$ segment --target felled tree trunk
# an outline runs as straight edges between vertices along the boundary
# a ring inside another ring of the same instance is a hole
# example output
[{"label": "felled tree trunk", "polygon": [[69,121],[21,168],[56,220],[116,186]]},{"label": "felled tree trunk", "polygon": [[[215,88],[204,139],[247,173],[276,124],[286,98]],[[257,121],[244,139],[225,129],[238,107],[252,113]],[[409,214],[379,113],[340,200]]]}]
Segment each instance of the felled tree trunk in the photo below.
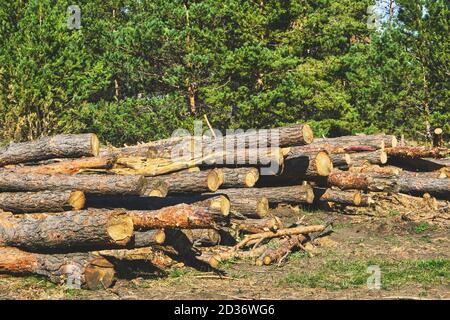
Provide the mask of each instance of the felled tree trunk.
[{"label": "felled tree trunk", "polygon": [[154,180],[166,183],[169,187],[168,194],[178,193],[197,193],[206,192],[210,191],[215,192],[221,185],[219,176],[216,170],[206,170],[204,171],[183,171],[166,175],[149,178],[150,180]]},{"label": "felled tree trunk", "polygon": [[139,210],[129,211],[128,215],[132,218],[134,226],[138,229],[145,230],[152,229],[169,228],[192,229],[206,229],[218,227],[222,225],[226,225],[228,222],[225,216],[221,212],[208,208],[198,207],[191,205],[181,204],[176,206],[166,207],[158,210],[150,211],[145,211]]},{"label": "felled tree trunk", "polygon": [[112,194],[135,195],[140,195],[144,193],[146,185],[145,178],[140,176],[88,175],[55,175],[39,174],[5,173],[0,173],[0,191],[57,191],[78,190],[86,193],[99,194]]},{"label": "felled tree trunk", "polygon": [[34,141],[18,143],[12,143],[9,145],[0,149],[0,166],[36,161],[55,158],[76,158],[86,156],[97,156],[99,152],[99,140],[95,134],[81,134],[69,135],[65,134],[42,138]]},{"label": "felled tree trunk", "polygon": [[224,194],[229,197],[231,202],[231,206],[233,207],[233,199],[252,198],[267,198],[269,204],[288,203],[312,203],[314,199],[314,193],[312,187],[308,185],[294,185],[296,186],[274,187],[260,188],[238,189],[240,188],[232,189],[228,189],[220,190],[220,193]]},{"label": "felled tree trunk", "polygon": [[114,267],[109,261],[104,258],[88,253],[52,254],[42,254],[26,252],[16,248],[6,247],[0,247],[0,272],[9,274],[20,275],[25,275],[30,274],[44,276],[52,282],[58,284],[65,284],[71,288],[105,289],[112,285],[115,275]]},{"label": "felled tree trunk", "polygon": [[395,136],[380,134],[375,135],[362,135],[348,136],[344,136],[333,138],[316,138],[312,144],[313,145],[319,145],[324,144],[346,148],[354,146],[365,146],[372,147],[378,149],[388,148],[397,146],[398,142]]},{"label": "felled tree trunk", "polygon": [[283,184],[298,184],[304,180],[314,180],[318,178],[324,177],[329,175],[333,168],[333,164],[327,152],[325,151],[321,151],[317,154],[305,155],[297,153],[295,148],[292,147],[285,160],[282,173],[278,175],[261,175],[257,185],[264,186],[277,186]]},{"label": "felled tree trunk", "polygon": [[47,174],[75,174],[80,173],[87,170],[98,169],[106,169],[111,168],[114,160],[113,158],[101,157],[88,157],[79,159],[65,160],[49,164],[41,165],[27,166],[15,167],[7,170],[7,171],[18,173],[24,173]]},{"label": "felled tree trunk", "polygon": [[256,168],[247,168],[223,168],[218,170],[222,170],[224,178],[224,181],[220,188],[250,188],[255,185],[259,178],[259,170]]},{"label": "felled tree trunk", "polygon": [[332,202],[344,205],[357,206],[361,205],[361,192],[357,191],[345,191],[330,189],[326,189],[314,188],[315,193],[315,198],[323,202]]},{"label": "felled tree trunk", "polygon": [[378,150],[369,152],[362,152],[349,154],[350,165],[353,166],[362,166],[368,164],[378,165],[382,165],[387,163],[387,157],[388,159],[386,152],[382,149]]},{"label": "felled tree trunk", "polygon": [[146,177],[147,184],[146,189],[144,193],[144,195],[151,197],[156,197],[163,198],[167,196],[169,192],[169,183],[165,181],[158,180],[154,180],[147,178]]},{"label": "felled tree trunk", "polygon": [[209,208],[212,210],[220,211],[226,217],[230,212],[230,201],[226,196],[218,194],[210,194],[208,195],[198,195],[162,198],[152,197],[127,196],[123,197],[119,196],[108,196],[88,195],[86,199],[86,206],[94,208],[124,208],[130,210],[158,210],[167,207],[182,204],[187,204]]},{"label": "felled tree trunk", "polygon": [[296,235],[281,240],[279,244],[276,248],[267,248],[266,250],[256,262],[256,264],[260,266],[263,265],[269,265],[275,262],[279,261],[296,248],[300,246],[308,240],[304,235],[300,234]]},{"label": "felled tree trunk", "polygon": [[360,167],[356,166],[351,166],[349,169],[350,172],[359,173],[369,173],[386,175],[390,175],[394,176],[404,172],[401,169],[393,166],[385,166],[381,167],[377,165],[365,165]]},{"label": "felled tree trunk", "polygon": [[427,193],[437,198],[443,199],[450,200],[450,179],[428,178],[421,178],[406,176],[400,176],[397,181],[399,192],[403,193],[422,196]]},{"label": "felled tree trunk", "polygon": [[219,245],[221,241],[221,236],[219,231],[214,229],[186,229],[188,230],[183,230],[184,233],[188,238],[194,246],[212,246]]},{"label": "felled tree trunk", "polygon": [[0,193],[0,209],[10,212],[17,213],[29,213],[52,212],[58,212],[84,209],[85,201],[85,196],[83,192],[79,191],[67,191],[55,192],[43,191],[41,192],[16,192],[18,193],[8,192]]},{"label": "felled tree trunk", "polygon": [[443,158],[449,153],[449,149],[445,148],[430,148],[421,146],[423,147],[401,147],[389,148],[385,149],[388,156],[393,157],[402,157],[415,159],[416,158]]},{"label": "felled tree trunk", "polygon": [[269,212],[269,203],[266,197],[250,197],[252,198],[244,197],[238,197],[237,195],[229,196],[230,202],[230,211],[232,214],[240,216],[241,215],[250,218],[262,218],[266,216]]},{"label": "felled tree trunk", "polygon": [[256,219],[232,220],[232,224],[236,226],[235,227],[238,232],[249,233],[253,234],[258,233],[269,231],[275,231],[279,229],[283,228],[283,224],[281,220],[277,217],[266,217],[268,218]]},{"label": "felled tree trunk", "polygon": [[104,249],[114,247],[125,247],[131,239],[133,235],[133,221],[124,211],[118,210],[92,210],[72,211],[62,213],[46,214],[31,214],[16,216],[0,216],[0,245],[5,246],[12,246],[34,251],[51,251],[55,250],[67,252],[73,252],[81,250],[85,250]]}]

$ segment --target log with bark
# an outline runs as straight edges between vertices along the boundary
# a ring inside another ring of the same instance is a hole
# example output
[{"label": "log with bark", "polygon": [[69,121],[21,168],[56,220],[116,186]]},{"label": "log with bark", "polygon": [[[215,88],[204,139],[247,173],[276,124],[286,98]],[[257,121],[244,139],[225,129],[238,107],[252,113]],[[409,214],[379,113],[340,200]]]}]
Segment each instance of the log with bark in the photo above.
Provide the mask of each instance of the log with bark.
[{"label": "log with bark", "polygon": [[441,199],[450,200],[450,179],[428,178],[422,178],[400,175],[397,180],[398,188],[399,192],[413,195],[417,195],[422,196],[427,193],[437,198]]},{"label": "log with bark", "polygon": [[317,199],[322,202],[331,202],[340,204],[344,205],[357,206],[365,206],[362,200],[362,195],[360,191],[346,191],[331,189],[314,188],[315,195],[315,199]]},{"label": "log with bark", "polygon": [[348,171],[356,173],[374,173],[386,175],[398,175],[403,172],[400,168],[392,166],[383,166],[383,167],[376,165],[365,165],[360,167],[356,166],[351,166],[348,170]]},{"label": "log with bark", "polygon": [[255,185],[259,178],[259,171],[257,168],[247,167],[241,168],[228,168],[216,169],[222,171],[224,180],[220,188],[250,188]]},{"label": "log with bark", "polygon": [[219,175],[216,170],[194,171],[184,170],[186,171],[182,171],[165,175],[149,178],[147,178],[151,181],[158,181],[162,183],[166,183],[169,187],[168,188],[168,193],[170,194],[189,193],[214,192],[218,190],[221,184]]},{"label": "log with bark", "polygon": [[266,216],[269,212],[269,203],[267,198],[258,196],[251,197],[244,197],[236,195],[228,196],[230,200],[230,212],[235,216],[243,216],[249,218],[262,218]]},{"label": "log with bark", "polygon": [[83,192],[79,191],[61,191],[59,192],[45,191],[39,192],[6,192],[0,193],[0,209],[10,212],[17,213],[30,213],[53,212],[71,211],[83,209],[85,204],[85,196]]},{"label": "log with bark", "polygon": [[104,175],[66,175],[58,174],[58,175],[15,173],[4,172],[0,174],[0,191],[56,191],[78,190],[86,193],[99,194],[112,194],[135,195],[140,195],[144,193],[146,186],[146,181],[144,177],[140,176]]},{"label": "log with bark", "polygon": [[263,254],[256,260],[256,265],[260,266],[265,265],[269,265],[275,262],[279,262],[291,252],[295,249],[302,246],[302,244],[307,241],[307,237],[301,234],[295,235],[281,240],[276,248],[271,247],[267,248]]},{"label": "log with bark", "polygon": [[242,232],[243,233],[259,233],[269,231],[275,231],[279,229],[283,228],[283,224],[281,220],[277,217],[266,217],[268,218],[256,219],[249,219],[239,220],[235,219],[231,222],[234,227],[238,233]]},{"label": "log with bark", "polygon": [[37,275],[42,276],[54,283],[59,284],[65,284],[72,288],[85,288],[93,290],[109,288],[113,283],[115,275],[114,267],[107,259],[88,253],[48,254],[42,254],[26,252],[17,248],[7,247],[0,247],[0,272],[9,274],[20,275]]},{"label": "log with bark", "polygon": [[119,247],[125,247],[133,237],[133,220],[122,210],[111,210],[89,209],[90,210],[70,211],[62,213],[44,214],[8,215],[4,214],[0,216],[0,245],[17,247],[32,251],[55,251],[74,252],[84,250],[95,250]]},{"label": "log with bark", "polygon": [[[343,148],[346,148],[358,146],[372,147],[376,149],[381,149],[385,148],[396,147],[398,143],[397,139],[394,135],[377,134],[375,135],[364,135],[344,136],[333,138],[316,138],[312,144],[313,145],[324,145],[339,146]],[[349,152],[349,149],[346,150]]]},{"label": "log with bark", "polygon": [[382,149],[379,150],[367,152],[361,152],[349,154],[349,161],[350,161],[349,165],[358,167],[363,166],[368,164],[377,165],[383,165],[387,163],[388,157],[386,152]]},{"label": "log with bark", "polygon": [[435,128],[433,136],[433,147],[443,147],[444,145],[443,131],[442,128]]},{"label": "log with bark", "polygon": [[131,218],[136,229],[144,230],[166,228],[195,229],[199,229],[220,228],[220,227],[228,224],[227,216],[225,216],[219,211],[211,208],[199,207],[192,205],[180,204],[173,206],[164,208],[157,210],[137,210],[129,211],[128,214]]},{"label": "log with bark", "polygon": [[219,211],[226,217],[230,212],[230,201],[226,196],[218,194],[211,194],[209,195],[197,195],[161,198],[155,197],[123,196],[111,196],[91,195],[87,195],[86,200],[86,206],[92,208],[124,208],[128,210],[158,210],[167,207],[182,204],[188,204],[200,207],[204,207]]},{"label": "log with bark", "polygon": [[391,157],[409,158],[413,159],[418,158],[445,158],[449,153],[449,149],[445,148],[431,148],[421,146],[417,147],[404,147],[386,148],[385,150],[388,156]]},{"label": "log with bark", "polygon": [[212,246],[219,245],[221,241],[221,235],[219,231],[214,229],[185,229],[187,230],[183,230],[184,234],[186,235],[193,245],[194,246]]},{"label": "log with bark", "polygon": [[112,167],[115,158],[109,157],[87,157],[85,158],[75,159],[58,161],[53,163],[47,164],[42,164],[23,166],[16,166],[11,168],[5,169],[9,172],[22,173],[49,174],[75,174],[93,170],[98,169],[107,169]]},{"label": "log with bark", "polygon": [[233,202],[237,199],[263,198],[267,198],[269,204],[288,203],[296,204],[301,203],[313,203],[314,197],[314,193],[312,187],[308,185],[296,185],[292,186],[275,187],[255,188],[248,188],[224,189],[219,192],[229,197],[233,209]]},{"label": "log with bark", "polygon": [[146,196],[163,198],[167,196],[169,192],[169,183],[165,181],[157,180],[158,179],[153,180],[148,178],[146,178],[147,185],[144,194]]},{"label": "log with bark", "polygon": [[47,137],[28,142],[12,143],[7,146],[0,149],[0,166],[29,162],[33,162],[41,160],[56,158],[76,158],[86,156],[97,156],[99,152],[99,140],[95,134],[65,134],[51,137]]}]

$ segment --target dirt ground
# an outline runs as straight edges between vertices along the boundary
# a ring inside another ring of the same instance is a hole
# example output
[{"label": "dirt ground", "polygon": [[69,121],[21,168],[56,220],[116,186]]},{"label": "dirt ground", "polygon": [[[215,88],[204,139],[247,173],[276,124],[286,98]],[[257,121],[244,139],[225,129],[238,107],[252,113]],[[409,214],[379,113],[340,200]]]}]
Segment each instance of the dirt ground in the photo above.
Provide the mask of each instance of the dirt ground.
[{"label": "dirt ground", "polygon": [[[395,211],[382,217],[355,216],[317,211],[307,212],[296,210],[295,215],[302,216],[309,223],[320,223],[334,218],[333,233],[329,236],[316,240],[314,244],[307,247],[310,253],[300,252],[292,253],[284,264],[262,267],[257,267],[249,261],[234,261],[221,265],[224,275],[202,272],[187,267],[175,268],[163,276],[152,276],[142,277],[131,280],[119,279],[112,288],[102,291],[93,291],[68,289],[64,286],[57,286],[39,277],[13,277],[4,275],[0,276],[0,299],[450,299],[450,231],[448,226],[436,225],[426,222],[416,222],[406,221]],[[377,266],[381,272],[381,289],[368,289],[367,280],[371,274],[366,270],[370,266]]]}]

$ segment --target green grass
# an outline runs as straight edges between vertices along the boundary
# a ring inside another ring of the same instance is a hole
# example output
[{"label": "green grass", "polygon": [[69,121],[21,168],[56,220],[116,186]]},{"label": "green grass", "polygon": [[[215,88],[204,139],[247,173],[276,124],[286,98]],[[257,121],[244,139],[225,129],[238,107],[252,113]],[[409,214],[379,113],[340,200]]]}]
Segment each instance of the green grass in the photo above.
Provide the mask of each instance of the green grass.
[{"label": "green grass", "polygon": [[169,276],[171,278],[178,278],[184,276],[188,273],[188,271],[183,269],[177,268],[175,268],[170,271]]},{"label": "green grass", "polygon": [[351,261],[334,260],[327,262],[315,271],[308,273],[292,273],[288,275],[280,281],[280,285],[299,285],[303,287],[316,288],[323,288],[331,290],[339,290],[351,288],[366,288],[367,280],[370,275],[367,271],[367,267],[371,265],[376,265],[380,267],[381,273],[381,283],[382,289],[390,289],[411,283],[420,284],[426,286],[438,284],[443,284],[448,285],[450,280],[450,260],[446,259],[438,259],[434,260],[415,260],[393,261],[384,261],[380,260],[366,261],[361,260]]},{"label": "green grass", "polygon": [[426,222],[423,222],[414,227],[414,231],[418,234],[424,233],[424,232],[428,231],[432,231],[437,229],[437,226],[431,225]]}]

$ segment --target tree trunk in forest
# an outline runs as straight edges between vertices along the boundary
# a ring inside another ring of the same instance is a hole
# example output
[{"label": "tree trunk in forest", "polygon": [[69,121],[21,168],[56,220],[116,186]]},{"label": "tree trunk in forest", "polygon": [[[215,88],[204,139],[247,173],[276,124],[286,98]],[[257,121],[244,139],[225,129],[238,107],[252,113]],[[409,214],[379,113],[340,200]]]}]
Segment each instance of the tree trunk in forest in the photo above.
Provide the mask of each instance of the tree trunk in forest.
[{"label": "tree trunk in forest", "polygon": [[219,227],[228,223],[228,219],[219,211],[210,208],[198,207],[192,205],[182,204],[163,208],[162,209],[150,211],[139,210],[129,211],[128,215],[132,218],[135,228],[143,230],[153,229],[168,228],[193,229],[206,229]]},{"label": "tree trunk in forest", "polygon": [[132,220],[124,211],[118,210],[101,210],[89,209],[91,210],[73,211],[50,214],[28,214],[18,216],[6,215],[0,217],[0,245],[5,246],[11,246],[23,248],[32,251],[51,251],[55,250],[67,252],[74,252],[78,250],[86,250],[103,249],[115,247],[122,247],[126,246],[133,236],[133,224]]},{"label": "tree trunk in forest", "polygon": [[104,175],[57,175],[35,174],[7,173],[0,173],[0,191],[57,191],[78,190],[86,193],[99,194],[112,194],[135,195],[140,195],[144,193],[146,185],[146,181],[144,177],[140,176]]},{"label": "tree trunk in forest", "polygon": [[85,196],[83,192],[79,191],[65,191],[57,192],[43,191],[41,192],[16,192],[18,193],[8,192],[0,193],[0,209],[15,213],[29,213],[52,212],[59,212],[83,209],[85,204]]},{"label": "tree trunk in forest", "polygon": [[0,247],[0,273],[23,275],[29,274],[43,276],[52,282],[58,284],[65,284],[72,288],[87,288],[92,290],[99,289],[106,289],[112,285],[115,275],[114,267],[107,259],[88,253],[50,254],[42,254],[26,252],[16,248],[6,247]]},{"label": "tree trunk in forest", "polygon": [[238,188],[242,187],[249,188],[253,187],[259,179],[259,171],[257,168],[253,168],[249,167],[250,168],[224,168],[218,170],[222,170],[224,177],[224,181],[220,188]]},{"label": "tree trunk in forest", "polygon": [[231,202],[231,206],[233,206],[233,199],[252,198],[267,198],[269,204],[288,203],[312,203],[314,199],[314,193],[312,187],[308,185],[297,185],[293,186],[276,187],[258,188],[246,188],[226,189],[220,190],[220,193],[224,194],[229,197]]},{"label": "tree trunk in forest", "polygon": [[5,169],[7,172],[22,173],[49,174],[76,174],[91,169],[106,169],[111,168],[115,158],[109,157],[88,157],[85,158],[66,160],[54,163],[42,165],[24,166],[19,166],[11,168]]},{"label": "tree trunk in forest", "polygon": [[46,137],[33,141],[18,143],[12,143],[6,147],[0,148],[0,166],[36,161],[55,158],[76,158],[86,156],[98,156],[99,150],[99,140],[95,134],[78,134],[66,135],[58,135],[51,137]]}]

